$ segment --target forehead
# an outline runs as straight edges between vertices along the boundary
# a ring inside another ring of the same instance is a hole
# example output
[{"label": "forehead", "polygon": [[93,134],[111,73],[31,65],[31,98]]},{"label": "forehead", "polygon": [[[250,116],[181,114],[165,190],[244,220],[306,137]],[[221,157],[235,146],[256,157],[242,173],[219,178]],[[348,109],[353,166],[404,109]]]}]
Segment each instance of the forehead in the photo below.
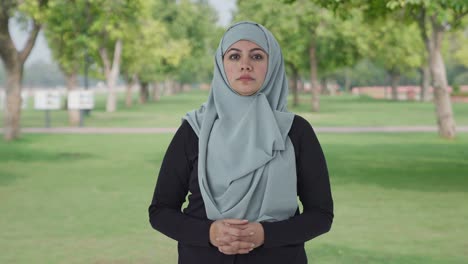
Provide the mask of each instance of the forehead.
[{"label": "forehead", "polygon": [[246,51],[250,51],[256,49],[256,50],[260,49],[262,51],[266,53],[263,49],[263,48],[258,45],[254,42],[247,40],[239,40],[231,45],[227,50],[226,52],[228,52],[234,49],[237,50]]}]

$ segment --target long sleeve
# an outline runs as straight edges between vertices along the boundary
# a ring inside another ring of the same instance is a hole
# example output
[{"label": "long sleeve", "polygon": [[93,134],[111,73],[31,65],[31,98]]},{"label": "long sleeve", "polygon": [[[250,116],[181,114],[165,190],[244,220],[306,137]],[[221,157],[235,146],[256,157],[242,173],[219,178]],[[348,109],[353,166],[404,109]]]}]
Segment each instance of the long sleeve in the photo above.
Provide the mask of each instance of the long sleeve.
[{"label": "long sleeve", "polygon": [[207,219],[201,219],[184,214],[181,209],[188,192],[189,179],[192,168],[188,156],[188,152],[191,145],[193,145],[193,131],[188,123],[184,121],[172,140],[167,150],[162,163],[154,193],[151,205],[149,207],[149,219],[152,227],[169,237],[183,244],[198,246],[210,246],[209,241],[209,229],[212,221]]},{"label": "long sleeve", "polygon": [[262,222],[265,235],[264,247],[269,248],[303,243],[330,230],[333,218],[333,204],[327,167],[324,155],[318,140],[310,124],[303,118],[296,116],[294,125],[290,132],[290,138],[292,139],[296,154],[296,164],[298,184],[298,195],[303,207],[303,212],[288,219],[283,221],[273,222]]}]

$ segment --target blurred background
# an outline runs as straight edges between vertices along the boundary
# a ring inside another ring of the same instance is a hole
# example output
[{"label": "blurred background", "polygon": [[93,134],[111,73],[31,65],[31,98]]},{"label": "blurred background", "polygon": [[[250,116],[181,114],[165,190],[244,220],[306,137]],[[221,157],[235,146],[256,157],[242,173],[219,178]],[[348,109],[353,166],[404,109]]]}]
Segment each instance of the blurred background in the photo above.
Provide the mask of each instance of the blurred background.
[{"label": "blurred background", "polygon": [[289,81],[289,110],[306,118],[316,130],[327,159],[335,204],[335,220],[331,232],[308,242],[305,247],[311,263],[468,263],[468,206],[468,3],[464,0],[365,0],[347,1],[291,0],[274,1],[168,0],[5,0],[0,3],[0,106],[3,116],[0,126],[4,138],[0,144],[0,263],[177,263],[177,243],[150,228],[147,212],[162,159],[173,134],[185,113],[200,106],[208,96],[212,76],[214,52],[225,29],[235,21],[250,20],[263,24],[274,34],[282,48]]}]

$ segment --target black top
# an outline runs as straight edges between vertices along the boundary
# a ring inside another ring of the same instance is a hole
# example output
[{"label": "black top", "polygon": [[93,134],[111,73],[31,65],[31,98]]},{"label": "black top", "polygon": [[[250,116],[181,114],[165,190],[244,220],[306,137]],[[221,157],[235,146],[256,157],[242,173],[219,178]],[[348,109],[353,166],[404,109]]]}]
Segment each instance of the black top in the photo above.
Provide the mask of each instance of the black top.
[{"label": "black top", "polygon": [[[319,142],[311,126],[305,119],[296,115],[291,128],[288,134],[294,147],[296,162],[298,195],[303,207],[303,212],[296,211],[296,215],[286,220],[275,222],[262,222],[265,236],[264,244],[245,255],[225,255],[209,242],[209,231],[212,221],[207,218],[203,200],[200,192],[198,178],[198,138],[187,121],[184,121],[176,133],[169,146],[162,163],[149,212],[150,222],[153,228],[178,241],[179,264],[188,264],[249,263],[262,264],[287,263],[291,264],[308,263],[304,248],[304,242],[329,231],[333,220],[333,204],[326,162]],[[185,200],[188,193],[188,206],[181,211],[182,206]]]}]

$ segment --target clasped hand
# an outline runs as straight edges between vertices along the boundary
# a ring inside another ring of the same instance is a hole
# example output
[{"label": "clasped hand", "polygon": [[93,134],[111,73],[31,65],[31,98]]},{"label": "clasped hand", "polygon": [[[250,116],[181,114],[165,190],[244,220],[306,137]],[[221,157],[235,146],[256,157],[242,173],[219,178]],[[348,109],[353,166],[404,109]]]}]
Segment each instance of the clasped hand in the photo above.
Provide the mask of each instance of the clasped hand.
[{"label": "clasped hand", "polygon": [[263,226],[257,222],[248,222],[248,220],[234,219],[221,219],[212,223],[210,227],[210,240],[211,244],[217,247],[219,251],[227,255],[242,254],[247,254],[255,248],[261,246],[264,242],[264,233]]}]

